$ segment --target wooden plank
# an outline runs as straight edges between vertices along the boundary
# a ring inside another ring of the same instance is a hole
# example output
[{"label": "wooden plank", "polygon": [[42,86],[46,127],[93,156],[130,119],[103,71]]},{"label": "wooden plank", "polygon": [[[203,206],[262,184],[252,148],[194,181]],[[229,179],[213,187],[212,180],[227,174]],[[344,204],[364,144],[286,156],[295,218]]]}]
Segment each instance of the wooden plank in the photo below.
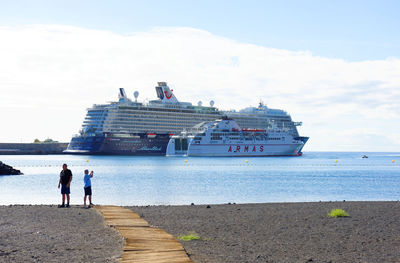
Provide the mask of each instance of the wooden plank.
[{"label": "wooden plank", "polygon": [[148,221],[146,221],[142,219],[123,218],[121,218],[117,219],[113,218],[114,219],[109,219],[107,220],[107,224],[113,226],[134,226],[138,227],[149,226],[147,222]]},{"label": "wooden plank", "polygon": [[127,243],[125,247],[125,251],[131,250],[134,251],[141,251],[145,250],[154,251],[173,251],[180,250],[179,247],[179,241],[178,243],[170,241],[159,240],[155,240],[133,239],[127,239]]},{"label": "wooden plank", "polygon": [[170,234],[161,229],[149,226],[148,222],[143,219],[136,213],[126,208],[114,206],[95,206],[95,209],[98,211],[104,216],[106,224],[113,227],[120,232],[125,239],[125,244],[124,251],[122,255],[122,262],[127,263],[129,262],[142,263],[194,263],[187,255],[181,244]]},{"label": "wooden plank", "polygon": [[134,252],[124,253],[122,258],[123,262],[143,262],[172,263],[192,263],[192,262],[188,257],[185,252],[186,251],[181,251],[159,252],[150,252],[146,251],[146,252],[142,251]]}]

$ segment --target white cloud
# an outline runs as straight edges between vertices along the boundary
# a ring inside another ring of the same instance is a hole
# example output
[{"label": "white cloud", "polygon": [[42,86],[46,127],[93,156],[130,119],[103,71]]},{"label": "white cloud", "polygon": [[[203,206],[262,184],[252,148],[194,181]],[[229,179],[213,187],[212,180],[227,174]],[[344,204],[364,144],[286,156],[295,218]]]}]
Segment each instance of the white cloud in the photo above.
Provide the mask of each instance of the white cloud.
[{"label": "white cloud", "polygon": [[[120,35],[112,32],[57,25],[36,25],[16,27],[0,27],[0,86],[2,126],[0,130],[0,141],[31,141],[36,137],[42,138],[48,136],[65,142],[78,131],[85,114],[85,109],[95,103],[102,103],[116,99],[118,87],[125,87],[130,95],[135,89],[140,92],[140,99],[155,98],[154,87],[157,81],[167,81],[173,88],[178,99],[195,103],[201,99],[205,105],[211,99],[216,100],[216,106],[222,109],[240,108],[257,104],[260,98],[271,107],[281,108],[289,112],[296,121],[303,121],[302,134],[312,137],[304,150],[398,150],[400,145],[398,138],[399,123],[400,75],[400,60],[393,58],[377,61],[349,62],[339,59],[333,59],[314,56],[309,52],[294,52],[242,43],[210,34],[206,31],[190,28],[156,28],[148,32],[137,32],[130,35]],[[372,128],[372,139],[364,134],[345,132]]]}]

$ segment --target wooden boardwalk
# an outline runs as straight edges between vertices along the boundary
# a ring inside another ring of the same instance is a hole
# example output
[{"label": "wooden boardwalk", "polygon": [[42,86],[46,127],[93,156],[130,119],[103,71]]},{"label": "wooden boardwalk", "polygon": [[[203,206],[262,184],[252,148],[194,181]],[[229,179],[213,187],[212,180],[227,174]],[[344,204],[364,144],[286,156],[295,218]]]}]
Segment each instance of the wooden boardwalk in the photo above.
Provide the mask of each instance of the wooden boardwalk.
[{"label": "wooden boardwalk", "polygon": [[125,245],[122,257],[122,262],[155,263],[194,263],[187,255],[181,244],[170,234],[161,229],[149,226],[149,224],[136,213],[129,209],[116,206],[95,206],[95,209],[99,211],[104,217],[107,225],[116,229],[122,234],[125,239]]}]

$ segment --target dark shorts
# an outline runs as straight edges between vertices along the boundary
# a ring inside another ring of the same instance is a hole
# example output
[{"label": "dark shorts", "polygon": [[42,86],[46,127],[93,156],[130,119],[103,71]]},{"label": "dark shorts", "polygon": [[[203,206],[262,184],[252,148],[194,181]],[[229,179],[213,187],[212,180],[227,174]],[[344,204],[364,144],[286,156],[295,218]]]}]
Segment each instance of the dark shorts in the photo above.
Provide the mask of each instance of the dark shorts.
[{"label": "dark shorts", "polygon": [[92,195],[92,193],[91,186],[84,188],[85,195]]},{"label": "dark shorts", "polygon": [[70,187],[66,187],[66,185],[62,184],[61,187],[61,194],[70,194]]}]

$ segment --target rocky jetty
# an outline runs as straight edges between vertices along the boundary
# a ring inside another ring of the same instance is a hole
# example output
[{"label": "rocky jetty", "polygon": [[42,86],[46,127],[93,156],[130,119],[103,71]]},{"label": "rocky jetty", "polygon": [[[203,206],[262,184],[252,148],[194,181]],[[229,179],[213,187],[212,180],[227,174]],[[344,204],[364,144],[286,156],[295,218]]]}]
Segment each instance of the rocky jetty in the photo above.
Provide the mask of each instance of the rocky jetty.
[{"label": "rocky jetty", "polygon": [[22,174],[20,170],[15,169],[12,167],[3,163],[0,160],[0,175],[18,175]]}]

